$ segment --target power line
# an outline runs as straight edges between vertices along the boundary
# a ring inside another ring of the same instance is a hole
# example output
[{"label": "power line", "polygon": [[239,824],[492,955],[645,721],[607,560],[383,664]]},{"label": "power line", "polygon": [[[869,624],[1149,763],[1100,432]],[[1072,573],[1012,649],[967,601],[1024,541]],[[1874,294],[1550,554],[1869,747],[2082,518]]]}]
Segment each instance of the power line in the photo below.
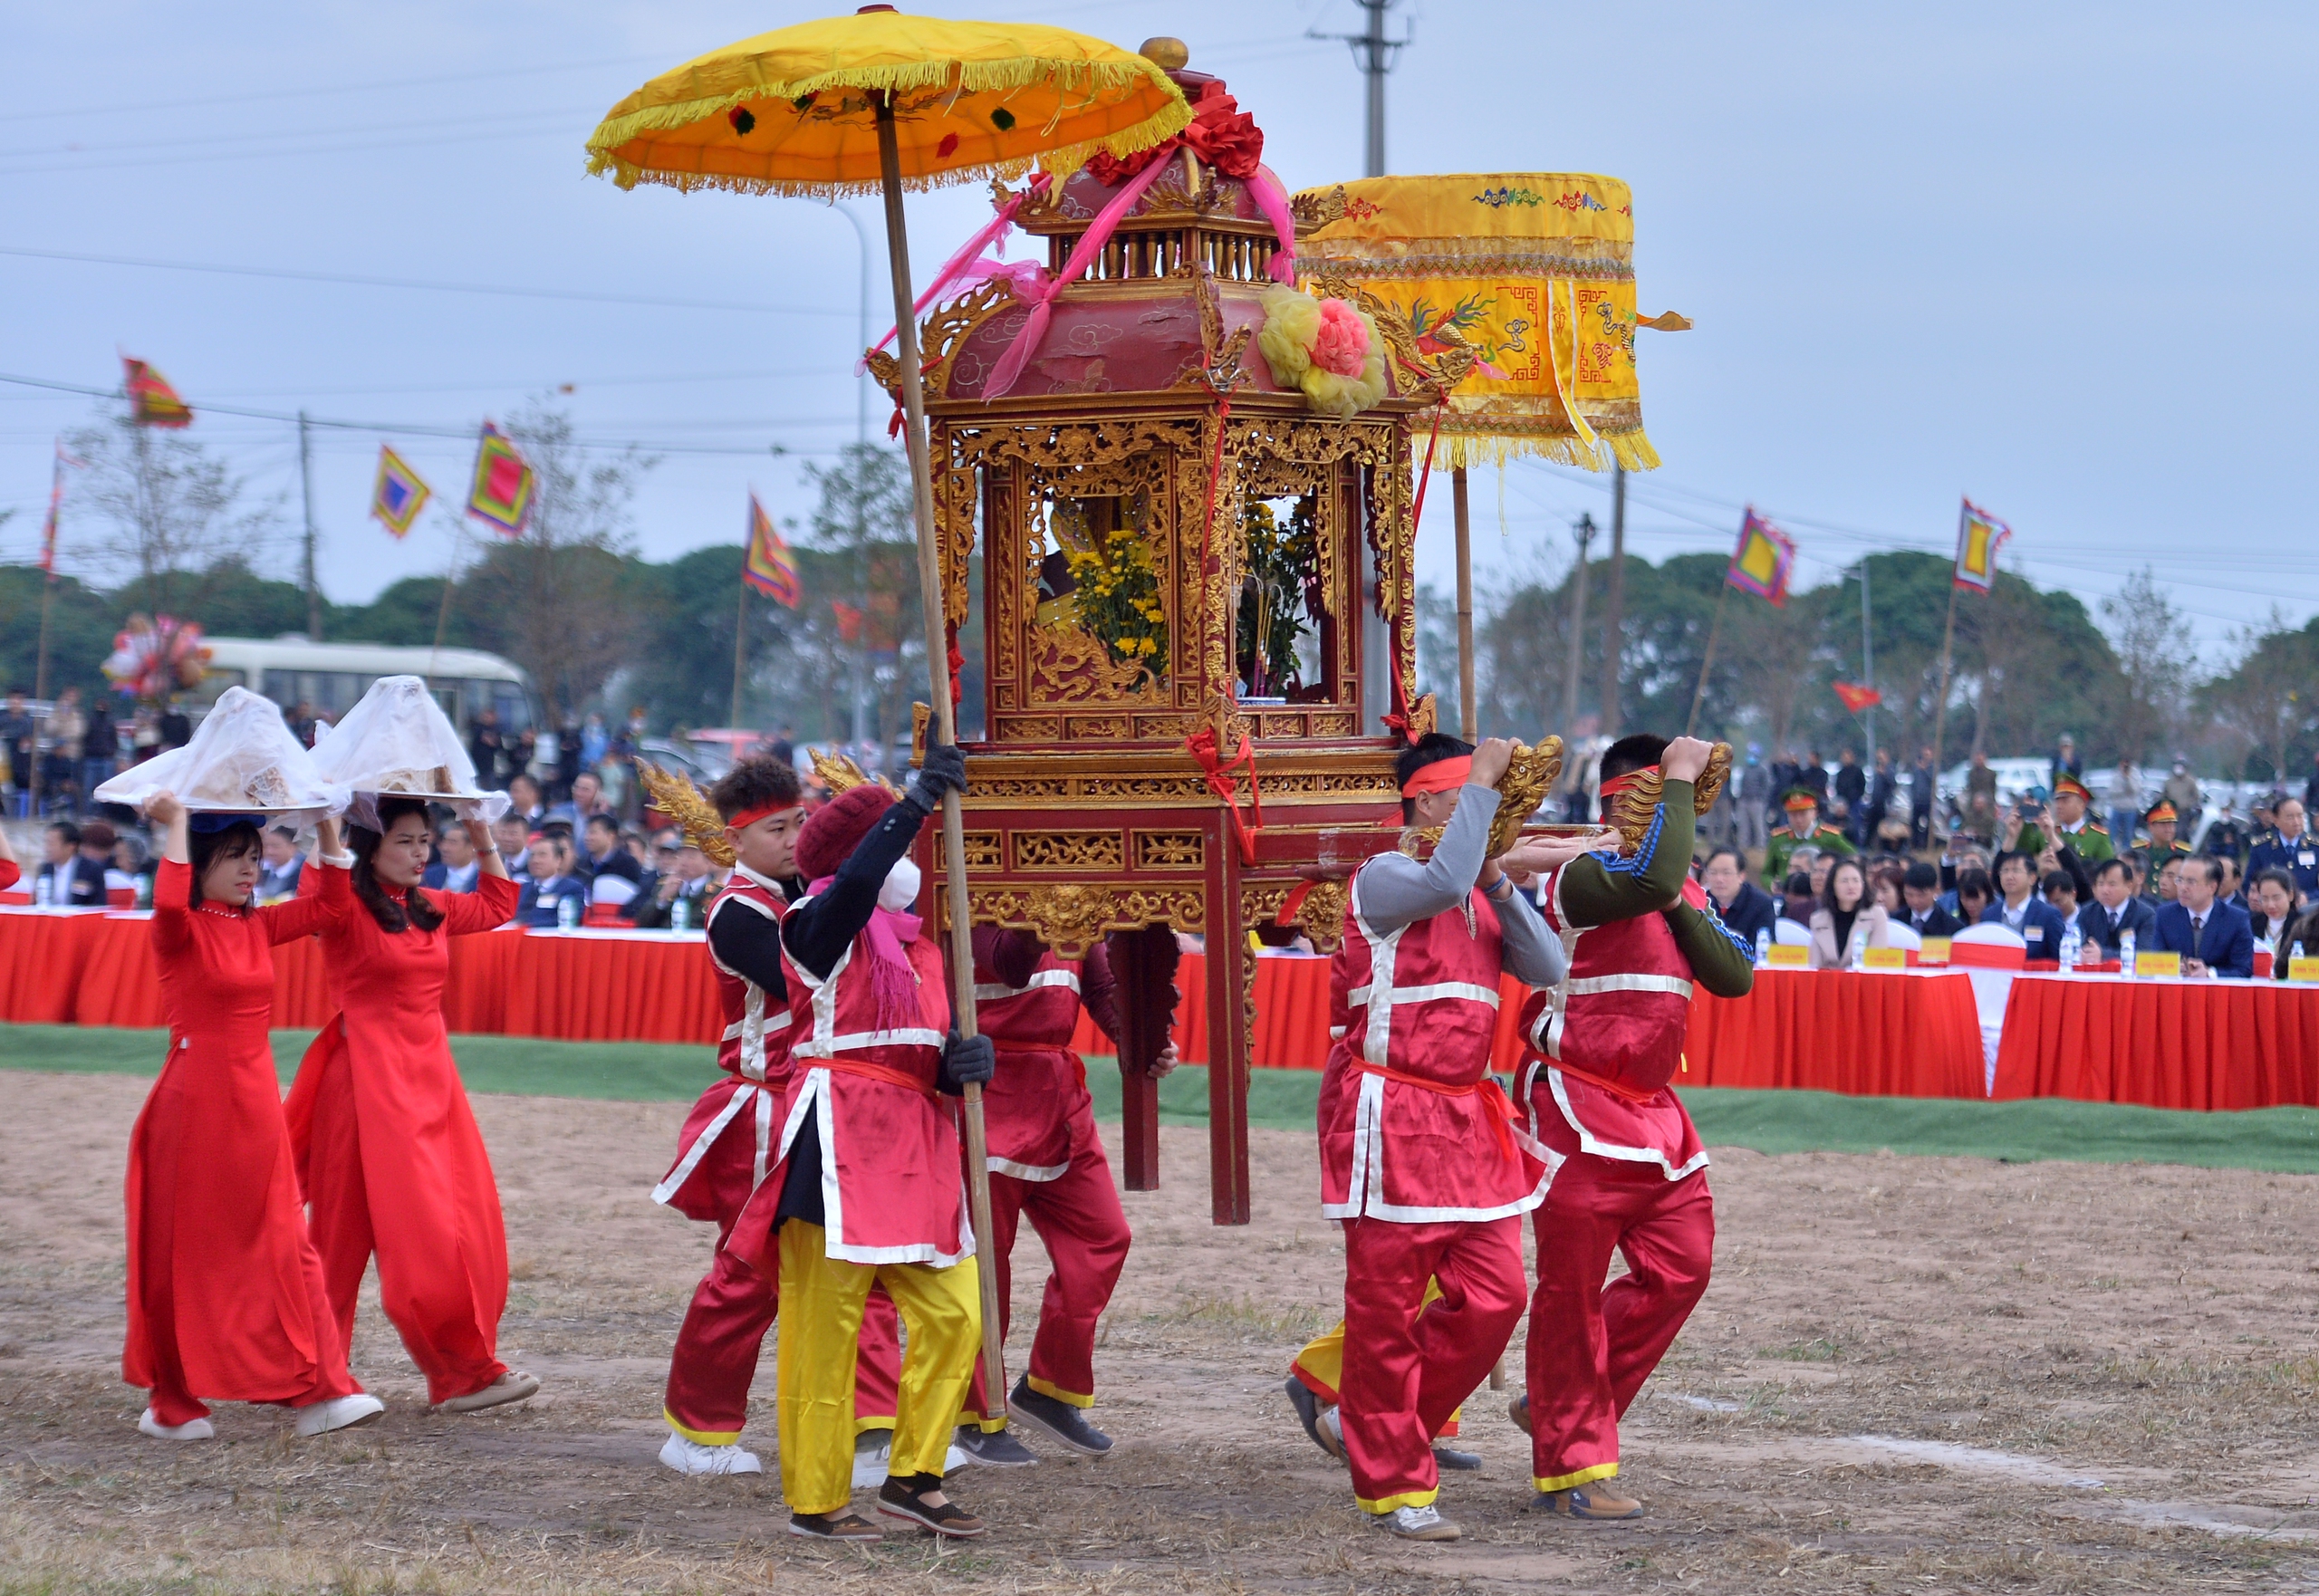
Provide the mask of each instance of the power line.
[{"label": "power line", "polygon": [[489,80],[495,82],[655,61],[663,57],[632,55],[548,66],[491,70],[383,81],[354,85],[332,84],[313,87],[245,92],[172,101],[145,101],[101,107],[0,113],[0,122],[137,113],[293,99],[343,95],[455,82]]},{"label": "power line", "polygon": [[739,312],[823,319],[845,319],[850,312],[726,302],[711,302],[590,292],[404,279],[356,274],[168,261],[0,245],[0,255],[144,269],[429,292],[721,312]]}]

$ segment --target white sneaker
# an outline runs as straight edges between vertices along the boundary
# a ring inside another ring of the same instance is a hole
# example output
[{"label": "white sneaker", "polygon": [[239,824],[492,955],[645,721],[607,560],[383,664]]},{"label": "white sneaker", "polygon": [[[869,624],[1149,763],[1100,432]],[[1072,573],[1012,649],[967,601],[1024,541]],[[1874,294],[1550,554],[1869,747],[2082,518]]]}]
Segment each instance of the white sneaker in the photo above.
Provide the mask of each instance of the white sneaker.
[{"label": "white sneaker", "polygon": [[153,1409],[149,1407],[142,1413],[137,1424],[140,1433],[154,1438],[184,1441],[214,1439],[214,1428],[207,1418],[198,1418],[181,1425],[167,1426],[159,1421]]},{"label": "white sneaker", "polygon": [[659,1461],[678,1473],[694,1476],[755,1475],[764,1472],[758,1457],[737,1445],[707,1446],[671,1432],[659,1455]]},{"label": "white sneaker", "polygon": [[[878,1434],[884,1437],[870,1450],[856,1449],[852,1485],[855,1490],[880,1487],[889,1476],[891,1465],[890,1431],[864,1431],[863,1435]],[[975,1460],[971,1454],[954,1444],[947,1448],[943,1472],[945,1478],[971,1465]]]},{"label": "white sneaker", "polygon": [[1404,1506],[1373,1516],[1373,1523],[1398,1537],[1428,1542],[1455,1541],[1461,1537],[1461,1529],[1454,1522],[1445,1519],[1432,1504],[1421,1506]]},{"label": "white sneaker", "polygon": [[295,1410],[295,1433],[302,1437],[311,1437],[370,1423],[385,1412],[383,1402],[371,1395],[358,1393],[308,1405]]},{"label": "white sneaker", "polygon": [[[890,1471],[890,1430],[868,1430],[862,1432],[858,1439],[853,1461],[852,1481],[852,1488],[858,1490],[882,1486]],[[880,1439],[864,1448],[861,1443],[876,1435]]]}]

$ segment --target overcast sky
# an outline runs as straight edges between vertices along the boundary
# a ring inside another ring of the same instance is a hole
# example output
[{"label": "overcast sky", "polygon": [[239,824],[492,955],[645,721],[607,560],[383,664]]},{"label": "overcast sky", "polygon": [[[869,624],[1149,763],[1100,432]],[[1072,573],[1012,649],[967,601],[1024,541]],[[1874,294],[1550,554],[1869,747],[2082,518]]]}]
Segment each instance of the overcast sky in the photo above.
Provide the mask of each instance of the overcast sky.
[{"label": "overcast sky", "polygon": [[[2209,651],[2277,602],[2298,625],[2319,606],[2319,550],[2305,495],[2314,428],[2314,12],[2305,7],[2098,5],[1568,6],[1540,0],[1402,0],[1391,26],[1412,36],[1389,83],[1391,171],[1593,170],[1633,185],[1641,309],[1692,316],[1696,332],[1642,335],[1644,417],[1666,466],[1632,481],[1629,546],[1647,557],[1727,545],[1748,501],[1790,526],[1814,583],[1869,549],[1950,549],[1960,493],[2012,522],[2020,568],[2095,601],[2142,563],[2171,584]],[[118,351],[151,360],[190,401],[462,430],[563,384],[582,435],[661,452],[636,508],[639,545],[653,558],[740,537],[751,485],[784,519],[808,509],[799,468],[855,436],[859,254],[848,221],[808,202],[617,187],[584,175],[583,139],[622,93],[686,58],[820,8],[663,0],[657,4],[42,5],[13,0],[0,87],[0,373],[103,389],[119,383]],[[1267,162],[1294,187],[1361,175],[1362,87],[1345,45],[1305,37],[1361,25],[1351,0],[927,6],[1072,25],[1132,48],[1152,32],[1179,34],[1265,130]],[[318,431],[313,481],[328,593],[351,601],[450,557],[447,511],[398,544],[364,515],[380,432]],[[1529,464],[1506,474],[1503,540],[1494,471],[1475,482],[1477,555],[1487,577],[1568,553],[1570,520],[1608,507],[1603,479]],[[0,382],[0,559],[32,557],[55,433],[87,418],[92,399]],[[211,412],[193,429],[296,519],[295,429]],[[910,200],[920,279],[987,211],[971,189]],[[31,252],[526,290],[526,294],[444,292],[37,258]],[[470,440],[395,439],[446,497],[458,498]],[[1448,492],[1429,500],[1420,573],[1449,581]],[[880,272],[883,239],[872,207],[856,204]]]}]

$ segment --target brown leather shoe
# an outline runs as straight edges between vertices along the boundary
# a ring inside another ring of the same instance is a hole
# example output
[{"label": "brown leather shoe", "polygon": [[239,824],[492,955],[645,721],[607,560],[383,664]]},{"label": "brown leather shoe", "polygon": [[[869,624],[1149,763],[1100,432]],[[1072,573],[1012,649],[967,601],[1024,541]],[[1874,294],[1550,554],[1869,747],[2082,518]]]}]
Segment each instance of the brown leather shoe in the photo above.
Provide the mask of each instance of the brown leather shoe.
[{"label": "brown leather shoe", "polygon": [[448,1399],[437,1405],[438,1410],[449,1413],[470,1413],[527,1399],[540,1389],[540,1381],[535,1377],[523,1370],[505,1370],[490,1384],[476,1391]]},{"label": "brown leather shoe", "polygon": [[1532,1510],[1581,1520],[1608,1522],[1637,1519],[1644,1515],[1644,1507],[1639,1501],[1618,1495],[1607,1478],[1587,1485],[1557,1491],[1537,1493],[1530,1505]]},{"label": "brown leather shoe", "polygon": [[789,1533],[801,1537],[851,1542],[875,1542],[881,1538],[880,1531],[848,1508],[828,1514],[794,1514],[788,1524]]}]

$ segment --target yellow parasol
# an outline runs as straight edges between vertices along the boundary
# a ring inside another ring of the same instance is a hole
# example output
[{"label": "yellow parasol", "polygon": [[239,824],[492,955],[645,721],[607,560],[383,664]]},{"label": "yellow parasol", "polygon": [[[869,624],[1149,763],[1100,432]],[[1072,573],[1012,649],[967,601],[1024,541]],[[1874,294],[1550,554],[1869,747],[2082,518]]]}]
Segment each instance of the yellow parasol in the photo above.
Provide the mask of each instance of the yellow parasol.
[{"label": "yellow parasol", "polygon": [[[1023,173],[1037,162],[1067,172],[1101,149],[1121,158],[1179,133],[1192,119],[1179,89],[1154,62],[1065,29],[904,16],[889,5],[868,5],[853,14],[775,30],[712,52],[650,82],[619,103],[588,139],[592,173],[610,172],[624,189],[639,183],[818,197],[878,191],[884,206],[914,505],[928,664],[940,742],[957,742],[938,566],[902,196],[905,190]],[[976,1035],[970,914],[963,868],[946,870],[957,1031]],[[978,1245],[993,1235],[980,1089],[968,1085],[963,1100],[970,1208]],[[1006,1415],[996,1268],[980,1269],[988,1418]],[[955,792],[943,798],[944,859],[965,859],[961,807]]]},{"label": "yellow parasol", "polygon": [[[1462,736],[1476,736],[1467,466],[1477,460],[1534,455],[1593,469],[1650,470],[1660,462],[1642,426],[1634,342],[1638,326],[1680,332],[1690,324],[1679,315],[1638,316],[1632,258],[1632,196],[1624,181],[1599,175],[1529,172],[1368,178],[1342,185],[1342,212],[1304,241],[1303,257],[1311,269],[1343,275],[1410,317],[1422,351],[1467,345],[1477,358],[1433,421],[1433,459],[1451,466],[1458,543]],[[1299,197],[1336,208],[1338,189],[1313,189]]]}]

